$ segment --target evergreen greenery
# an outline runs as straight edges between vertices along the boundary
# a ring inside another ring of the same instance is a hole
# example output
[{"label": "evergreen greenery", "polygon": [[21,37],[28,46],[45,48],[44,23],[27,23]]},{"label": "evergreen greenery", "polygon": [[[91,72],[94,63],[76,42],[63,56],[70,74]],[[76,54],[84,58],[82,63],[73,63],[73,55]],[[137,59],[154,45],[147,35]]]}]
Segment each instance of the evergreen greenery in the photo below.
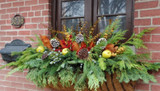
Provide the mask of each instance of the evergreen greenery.
[{"label": "evergreen greenery", "polygon": [[[45,52],[46,54],[47,52],[47,57],[43,59],[42,57],[45,53],[38,52],[36,52],[36,48],[29,48],[24,51],[20,53],[17,54],[22,55],[18,57],[16,62],[12,62],[1,67],[1,69],[6,67],[10,67],[13,69],[7,74],[11,74],[18,71],[23,71],[27,69],[28,73],[26,77],[33,82],[38,86],[41,87],[52,86],[57,89],[59,83],[64,87],[69,87],[72,85],[74,85],[75,90],[82,90],[87,87],[91,90],[98,90],[96,89],[100,87],[100,85],[107,81],[105,77],[106,72],[107,73],[112,74],[116,73],[117,75],[117,79],[119,79],[119,82],[124,82],[128,83],[130,81],[136,81],[140,79],[147,83],[150,81],[156,82],[156,80],[153,75],[149,74],[148,71],[150,70],[154,70],[158,71],[160,67],[160,63],[151,63],[140,61],[141,60],[145,60],[149,58],[149,54],[138,54],[134,53],[134,52],[129,45],[133,45],[137,48],[146,48],[141,39],[146,32],[149,32],[154,29],[146,29],[142,31],[138,34],[133,34],[126,42],[122,43],[116,43],[124,39],[124,35],[126,31],[119,30],[117,33],[117,31],[119,28],[119,20],[117,20],[105,29],[107,30],[100,36],[103,37],[105,36],[103,34],[107,33],[111,35],[107,38],[107,42],[102,42],[95,46],[90,49],[89,53],[89,57],[86,59],[82,59],[78,58],[77,53],[76,51],[69,51],[66,55],[62,55],[61,52],[56,52],[53,50],[48,50],[45,46]],[[103,47],[108,45],[109,44],[117,44],[117,46],[122,47],[123,47],[125,51],[119,54],[114,57],[107,58],[103,58],[101,55],[104,49]],[[39,37],[37,36],[38,42],[39,40],[38,45],[40,45],[44,46],[43,43]],[[73,35],[73,42],[75,39],[75,34],[70,30],[69,30]],[[110,31],[114,29],[115,30],[114,32]],[[34,41],[36,40],[30,39]],[[13,53],[16,54],[18,53]]]}]

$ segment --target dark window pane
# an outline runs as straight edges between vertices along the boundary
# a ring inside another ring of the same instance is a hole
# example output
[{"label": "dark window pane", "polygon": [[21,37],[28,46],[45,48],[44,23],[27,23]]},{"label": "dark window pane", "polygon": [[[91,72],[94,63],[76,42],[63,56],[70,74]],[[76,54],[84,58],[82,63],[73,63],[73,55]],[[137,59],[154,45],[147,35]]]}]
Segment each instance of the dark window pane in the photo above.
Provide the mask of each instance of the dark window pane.
[{"label": "dark window pane", "polygon": [[120,26],[121,24],[120,29],[125,30],[126,30],[126,16],[114,16],[112,17],[105,17],[101,18],[101,21],[99,23],[99,27],[98,25],[100,32],[103,32],[107,26],[108,25],[112,23],[115,19],[120,19],[121,21]]},{"label": "dark window pane", "polygon": [[79,0],[81,1],[76,1],[62,2],[62,17],[80,17],[84,16],[84,0]]},{"label": "dark window pane", "polygon": [[79,32],[79,30],[82,25],[83,23],[84,25],[84,18],[80,18],[76,19],[70,19],[62,20],[62,25],[64,25],[68,28],[72,28],[73,26],[73,30],[78,30]]},{"label": "dark window pane", "polygon": [[126,0],[98,0],[99,2],[99,6],[98,13],[99,15],[110,14],[127,13],[126,12]]}]

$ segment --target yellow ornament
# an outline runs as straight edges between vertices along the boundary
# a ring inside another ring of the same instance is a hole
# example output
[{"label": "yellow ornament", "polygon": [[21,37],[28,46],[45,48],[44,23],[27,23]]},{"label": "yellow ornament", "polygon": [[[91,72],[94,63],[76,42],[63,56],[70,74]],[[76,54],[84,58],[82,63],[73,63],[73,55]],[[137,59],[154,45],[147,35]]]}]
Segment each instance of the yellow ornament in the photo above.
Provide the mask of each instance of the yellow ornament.
[{"label": "yellow ornament", "polygon": [[36,50],[38,52],[44,52],[44,50],[45,50],[43,46],[38,46]]},{"label": "yellow ornament", "polygon": [[112,54],[110,50],[106,50],[102,52],[102,57],[106,58],[110,58]]},{"label": "yellow ornament", "polygon": [[68,48],[64,48],[62,51],[62,54],[65,55],[69,52],[69,49]]}]

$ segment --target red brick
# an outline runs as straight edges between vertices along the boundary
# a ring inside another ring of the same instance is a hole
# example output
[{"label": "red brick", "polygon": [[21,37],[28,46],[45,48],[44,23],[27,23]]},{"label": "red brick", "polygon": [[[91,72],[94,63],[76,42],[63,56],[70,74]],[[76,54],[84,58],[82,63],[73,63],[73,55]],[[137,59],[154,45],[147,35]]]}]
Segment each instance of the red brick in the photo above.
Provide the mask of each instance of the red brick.
[{"label": "red brick", "polygon": [[33,17],[34,16],[34,12],[29,12],[28,15],[29,17]]},{"label": "red brick", "polygon": [[30,35],[30,31],[19,31],[19,35]]},{"label": "red brick", "polygon": [[[27,36],[26,38],[25,36],[25,41],[31,41],[30,38],[34,39],[35,41],[36,39],[36,37],[34,36]],[[32,35],[38,34],[36,33],[32,34],[34,33],[32,31],[31,34]],[[26,73],[23,74],[26,75]]]},{"label": "red brick", "polygon": [[156,25],[160,25],[160,18],[154,18],[153,20],[153,24]]},{"label": "red brick", "polygon": [[35,35],[35,34],[39,35],[40,34],[44,35],[44,30],[35,30],[33,31],[32,29],[31,34],[31,35]]},{"label": "red brick", "polygon": [[36,90],[37,87],[35,85],[31,84],[24,84],[24,88]]},{"label": "red brick", "polygon": [[11,76],[10,76],[6,78],[6,80],[11,81],[17,81],[17,77]]},{"label": "red brick", "polygon": [[6,86],[5,91],[16,91],[16,88],[11,87],[7,87]]},{"label": "red brick", "polygon": [[160,51],[160,43],[145,43],[145,44],[148,48],[150,51]]},{"label": "red brick", "polygon": [[159,91],[160,89],[160,85],[151,85],[151,91]]},{"label": "red brick", "polygon": [[6,15],[1,15],[1,18],[4,19],[9,19],[9,14],[4,14]]},{"label": "red brick", "polygon": [[43,21],[43,17],[39,17],[37,18],[32,18],[32,22],[35,23],[42,23]]},{"label": "red brick", "polygon": [[24,2],[14,2],[13,5],[13,7],[18,6],[24,6]]},{"label": "red brick", "polygon": [[26,13],[27,12],[23,13],[22,14],[23,17],[27,17],[29,15]]},{"label": "red brick", "polygon": [[24,40],[24,37],[13,37],[13,41],[15,39],[19,39]]},{"label": "red brick", "polygon": [[33,5],[37,4],[37,0],[32,0],[28,1],[25,1],[25,5]]},{"label": "red brick", "polygon": [[160,14],[160,9],[154,9],[150,10],[146,10],[140,11],[140,16],[143,17],[147,17],[151,16],[151,17],[155,16],[159,16]]},{"label": "red brick", "polygon": [[137,34],[139,33],[139,31],[137,27],[134,28],[134,33]]},{"label": "red brick", "polygon": [[48,24],[39,24],[38,27],[40,29],[48,29]]},{"label": "red brick", "polygon": [[160,52],[152,52],[152,59],[160,59]]},{"label": "red brick", "polygon": [[1,41],[11,41],[11,37],[1,37]]},{"label": "red brick", "polygon": [[1,26],[1,29],[4,30],[10,30],[11,28],[11,26]]},{"label": "red brick", "polygon": [[0,25],[5,24],[6,24],[6,20],[0,20]]},{"label": "red brick", "polygon": [[160,42],[160,35],[152,35],[152,42]]},{"label": "red brick", "polygon": [[8,30],[7,35],[17,35],[17,31],[9,31]]},{"label": "red brick", "polygon": [[45,9],[50,9],[50,5],[48,4],[46,4],[45,7]]},{"label": "red brick", "polygon": [[7,8],[11,7],[11,3],[5,3],[7,4],[3,4],[2,3],[1,8]]},{"label": "red brick", "polygon": [[26,11],[30,11],[30,7],[20,7],[19,10],[21,12]]},{"label": "red brick", "polygon": [[30,90],[20,89],[15,90],[18,91],[28,91]]},{"label": "red brick", "polygon": [[45,17],[45,22],[51,22],[48,20],[52,20],[48,18],[50,17]]},{"label": "red brick", "polygon": [[148,1],[150,2],[145,2],[135,3],[135,9],[141,9],[154,8],[158,6],[158,1]]},{"label": "red brick", "polygon": [[7,2],[10,2],[17,1],[19,0],[7,0]]},{"label": "red brick", "polygon": [[23,84],[21,83],[11,82],[11,86],[14,87],[19,88],[23,88]]},{"label": "red brick", "polygon": [[49,0],[39,0],[40,5],[41,4],[45,3],[49,3]]},{"label": "red brick", "polygon": [[23,72],[16,72],[12,74],[12,76],[16,76],[23,77],[23,75],[24,77]]},{"label": "red brick", "polygon": [[37,24],[26,24],[25,27],[25,29],[36,29],[37,28]]},{"label": "red brick", "polygon": [[[5,45],[4,41],[3,43],[0,43],[1,48],[2,47],[6,46]],[[1,54],[0,57],[1,59]],[[1,72],[1,71],[0,70],[0,72]]]},{"label": "red brick", "polygon": [[149,84],[145,84],[139,83],[137,84],[136,85],[136,90],[140,90],[149,91]]},{"label": "red brick", "polygon": [[13,18],[15,15],[15,13],[11,13],[13,14],[10,14],[10,18]]},{"label": "red brick", "polygon": [[49,11],[43,11],[42,14],[42,16],[47,15],[49,15]]},{"label": "red brick", "polygon": [[5,76],[4,75],[0,75],[0,79],[3,80],[5,80]]},{"label": "red brick", "polygon": [[0,14],[5,14],[6,13],[6,9],[2,9],[1,11],[0,9]]},{"label": "red brick", "polygon": [[31,22],[31,19],[29,18],[25,18],[25,22],[26,24]]},{"label": "red brick", "polygon": [[31,82],[25,78],[23,77],[19,77],[16,79],[19,79],[15,82],[18,82],[23,83],[21,82],[26,83],[33,83]]},{"label": "red brick", "polygon": [[35,6],[32,6],[32,10],[43,10],[44,9],[44,5],[39,5]]},{"label": "red brick", "polygon": [[0,79],[0,85],[3,86],[11,86],[11,82],[7,81],[1,81]]},{"label": "red brick", "polygon": [[150,42],[151,40],[151,35],[144,35],[142,38],[144,42]]},{"label": "red brick", "polygon": [[36,11],[35,14],[35,16],[41,16],[41,11]]},{"label": "red brick", "polygon": [[17,13],[18,12],[18,8],[9,8],[11,9],[7,9],[7,13]]},{"label": "red brick", "polygon": [[5,91],[5,87],[1,86],[0,87],[0,91]]},{"label": "red brick", "polygon": [[2,3],[6,2],[6,0],[0,0],[0,3]]},{"label": "red brick", "polygon": [[138,16],[138,11],[135,11],[134,13],[134,17],[137,18]]},{"label": "red brick", "polygon": [[136,26],[142,26],[151,25],[151,19],[135,19],[134,24]]}]

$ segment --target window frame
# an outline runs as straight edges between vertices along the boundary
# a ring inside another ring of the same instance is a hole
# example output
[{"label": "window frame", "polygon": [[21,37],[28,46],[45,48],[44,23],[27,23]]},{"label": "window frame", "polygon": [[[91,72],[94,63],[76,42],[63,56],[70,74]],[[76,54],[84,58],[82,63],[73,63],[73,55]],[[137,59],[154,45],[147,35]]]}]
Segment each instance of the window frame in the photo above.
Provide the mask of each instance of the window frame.
[{"label": "window frame", "polygon": [[[60,27],[62,27],[61,22],[61,10],[62,12],[61,3],[63,1],[75,1],[73,0],[51,0],[50,4],[51,6],[51,24],[53,29],[56,30],[60,30],[61,32],[62,28]],[[98,0],[85,0],[85,7],[84,16],[84,20],[88,22],[88,25],[92,25],[97,21],[98,7]],[[134,16],[134,0],[126,0],[126,29],[128,30],[125,35],[125,38],[128,39],[129,39],[130,35],[131,36],[133,32],[134,22],[133,24]],[[116,16],[116,14],[107,14],[109,15],[104,15],[107,16]],[[96,35],[99,32],[98,29],[95,32]],[[81,18],[79,17],[73,17],[76,18]],[[70,19],[72,18],[67,18]]]}]

